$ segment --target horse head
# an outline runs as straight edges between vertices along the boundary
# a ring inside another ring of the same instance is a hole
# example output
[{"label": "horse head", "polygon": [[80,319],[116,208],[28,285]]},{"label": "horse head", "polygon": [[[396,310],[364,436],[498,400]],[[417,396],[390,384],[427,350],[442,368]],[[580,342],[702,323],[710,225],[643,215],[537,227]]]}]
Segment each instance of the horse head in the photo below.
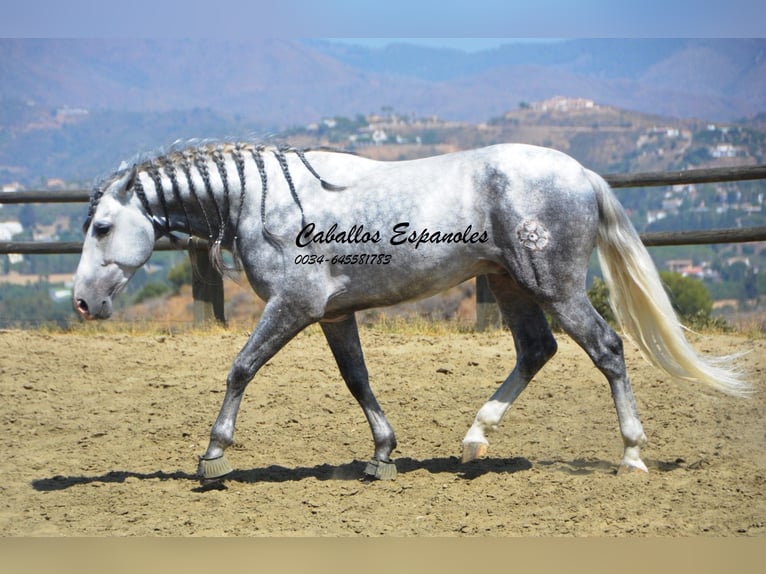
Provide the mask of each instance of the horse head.
[{"label": "horse head", "polygon": [[85,227],[85,238],[80,261],[75,274],[73,292],[73,306],[80,316],[86,319],[105,319],[112,315],[112,299],[127,283],[133,275],[150,257],[155,244],[155,225],[143,207],[133,188],[137,175],[135,167],[115,174],[109,178],[97,189]]}]

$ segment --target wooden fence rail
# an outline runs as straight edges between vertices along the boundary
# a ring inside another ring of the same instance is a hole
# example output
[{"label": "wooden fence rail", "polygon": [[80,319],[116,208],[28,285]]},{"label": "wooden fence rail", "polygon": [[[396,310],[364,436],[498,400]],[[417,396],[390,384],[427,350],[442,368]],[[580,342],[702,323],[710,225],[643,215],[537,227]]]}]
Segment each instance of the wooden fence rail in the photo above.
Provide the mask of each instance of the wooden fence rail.
[{"label": "wooden fence rail", "polygon": [[[664,172],[651,172],[631,174],[608,174],[603,177],[613,188],[648,187],[742,181],[766,179],[766,165],[760,165]],[[195,323],[225,322],[222,278],[212,269],[207,257],[207,241],[190,237],[182,247],[187,249],[197,271],[193,284]],[[648,246],[690,245],[766,241],[766,226],[755,227],[696,231],[640,233],[643,243]],[[89,192],[84,190],[54,191],[34,190],[0,193],[0,204],[47,203],[83,203],[89,201]],[[82,242],[37,241],[33,242],[0,242],[0,254],[50,254],[81,253]],[[480,331],[499,321],[496,305],[484,278],[480,276],[477,280],[477,327]],[[163,237],[157,243],[155,250],[173,250],[179,248]]]},{"label": "wooden fence rail", "polygon": [[650,187],[721,182],[742,181],[762,179],[766,179],[766,164],[757,166],[747,166],[685,170],[666,172],[648,172],[632,174],[608,174],[603,176],[610,185],[615,188],[638,187]]},{"label": "wooden fence rail", "polygon": [[[755,242],[766,241],[766,225],[746,228],[729,228],[713,230],[658,232],[647,232],[639,234],[643,243],[648,246],[707,245],[714,244]],[[83,242],[43,241],[31,241],[9,242],[0,241],[0,254],[22,254],[29,255],[52,254],[79,254],[82,249]],[[204,239],[190,238],[180,243],[180,249],[207,250],[208,243]],[[155,250],[160,251],[178,250],[179,246],[175,245],[165,238],[161,238],[155,245]]]}]

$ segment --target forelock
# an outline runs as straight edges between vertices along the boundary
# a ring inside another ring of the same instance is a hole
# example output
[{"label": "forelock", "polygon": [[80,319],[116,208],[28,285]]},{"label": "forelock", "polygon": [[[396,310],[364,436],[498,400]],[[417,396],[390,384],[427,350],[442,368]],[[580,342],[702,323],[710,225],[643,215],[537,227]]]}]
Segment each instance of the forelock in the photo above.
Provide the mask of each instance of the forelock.
[{"label": "forelock", "polygon": [[83,233],[86,233],[92,221],[100,201],[103,196],[113,183],[120,179],[130,168],[124,161],[118,170],[110,175],[104,178],[95,185],[91,193],[88,211],[86,218],[83,224]]}]

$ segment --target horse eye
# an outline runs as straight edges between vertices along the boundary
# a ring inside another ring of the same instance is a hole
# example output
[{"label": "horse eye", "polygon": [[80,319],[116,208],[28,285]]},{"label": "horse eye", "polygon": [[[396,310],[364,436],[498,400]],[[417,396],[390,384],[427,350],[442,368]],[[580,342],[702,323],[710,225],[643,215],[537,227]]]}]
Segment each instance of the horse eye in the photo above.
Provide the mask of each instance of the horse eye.
[{"label": "horse eye", "polygon": [[110,231],[112,227],[112,223],[101,221],[97,221],[93,223],[93,232],[96,237],[100,239],[106,236]]}]

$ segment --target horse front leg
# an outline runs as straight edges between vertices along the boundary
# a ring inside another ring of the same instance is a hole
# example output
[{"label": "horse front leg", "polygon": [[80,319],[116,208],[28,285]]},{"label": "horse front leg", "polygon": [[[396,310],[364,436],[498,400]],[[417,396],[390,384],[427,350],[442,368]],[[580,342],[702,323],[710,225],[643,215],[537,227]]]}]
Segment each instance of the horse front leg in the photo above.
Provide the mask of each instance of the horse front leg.
[{"label": "horse front leg", "polygon": [[364,359],[355,318],[353,314],[337,322],[320,323],[346,385],[363,410],[372,431],[375,448],[373,457],[365,469],[365,475],[370,478],[383,479],[395,479],[397,472],[395,464],[389,458],[397,443],[393,430],[370,387],[368,373]]},{"label": "horse front leg", "polygon": [[236,357],[227,378],[226,390],[219,414],[211,430],[209,444],[205,453],[199,458],[198,475],[203,480],[219,479],[233,471],[224,454],[225,449],[233,444],[236,419],[244,391],[259,369],[299,332],[314,321],[310,315],[297,307],[283,301],[273,299],[268,302],[256,327],[243,348]]}]

